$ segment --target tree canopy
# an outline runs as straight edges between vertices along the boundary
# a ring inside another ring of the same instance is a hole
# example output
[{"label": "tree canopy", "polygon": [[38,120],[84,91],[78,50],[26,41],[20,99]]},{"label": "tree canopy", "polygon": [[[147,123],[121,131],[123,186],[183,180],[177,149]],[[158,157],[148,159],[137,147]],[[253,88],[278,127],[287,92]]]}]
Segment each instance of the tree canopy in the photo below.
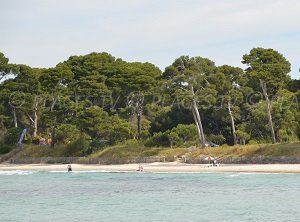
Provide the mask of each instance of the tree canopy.
[{"label": "tree canopy", "polygon": [[[20,64],[11,64],[4,54],[0,52],[0,108],[0,140],[13,128],[28,128],[27,143],[35,143],[41,138],[52,138],[57,143],[67,144],[85,140],[92,147],[101,147],[122,143],[128,140],[138,140],[145,146],[189,146],[193,145],[205,147],[211,143],[234,145],[232,144],[260,143],[271,142],[270,125],[274,133],[274,137],[280,142],[299,140],[300,121],[299,102],[300,93],[299,80],[292,80],[289,75],[291,69],[289,61],[281,54],[274,49],[254,48],[249,53],[242,56],[242,62],[248,67],[244,69],[227,65],[217,66],[212,60],[199,56],[194,57],[180,56],[162,71],[152,63],[128,62],[104,52],[100,53],[93,52],[87,55],[73,56],[51,68],[34,68]],[[5,79],[7,74],[13,74],[14,78]],[[11,132],[9,136],[11,142]]]}]

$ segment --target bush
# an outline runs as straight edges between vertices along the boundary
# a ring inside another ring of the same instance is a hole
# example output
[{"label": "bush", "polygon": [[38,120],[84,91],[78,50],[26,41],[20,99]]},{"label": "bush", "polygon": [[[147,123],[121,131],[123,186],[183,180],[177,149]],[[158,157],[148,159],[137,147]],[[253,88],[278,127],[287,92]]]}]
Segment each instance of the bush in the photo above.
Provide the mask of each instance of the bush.
[{"label": "bush", "polygon": [[84,149],[83,150],[83,154],[85,155],[89,155],[93,153],[94,152],[102,150],[107,146],[108,141],[104,140],[96,139],[94,139],[90,142],[89,143],[86,139],[86,144],[82,144],[84,143],[80,144],[83,145]]},{"label": "bush", "polygon": [[41,137],[37,136],[36,137],[32,137],[32,142],[30,143],[37,145],[38,145]]},{"label": "bush", "polygon": [[90,141],[85,138],[83,138],[81,137],[72,143],[68,145],[67,146],[66,152],[64,156],[81,156],[87,152],[90,148]]},{"label": "bush", "polygon": [[163,133],[162,132],[154,133],[154,135],[148,139],[146,140],[145,145],[145,146],[150,147],[154,147],[169,146],[170,142],[169,143],[168,135],[169,131],[167,131]]},{"label": "bush", "polygon": [[74,125],[70,124],[61,124],[61,125],[57,127],[57,136],[56,134],[57,141],[61,142],[64,144],[68,144],[73,142],[77,140],[80,136],[80,132],[78,128]]},{"label": "bush", "polygon": [[219,134],[219,135],[210,134],[207,138],[212,142],[217,144],[220,145],[224,143],[226,139],[223,135]]},{"label": "bush", "polygon": [[9,145],[13,145],[17,144],[20,137],[22,133],[23,129],[19,128],[12,128],[8,129],[4,137],[4,143],[5,143]]},{"label": "bush", "polygon": [[260,143],[256,140],[252,139],[253,140],[250,140],[248,144],[251,145],[258,144]]},{"label": "bush", "polygon": [[141,142],[141,141],[134,139],[129,139],[131,140],[127,140],[125,144],[128,146],[133,147],[139,147],[143,146]]},{"label": "bush", "polygon": [[11,151],[13,147],[10,145],[6,144],[2,141],[0,141],[0,154],[5,154]]}]

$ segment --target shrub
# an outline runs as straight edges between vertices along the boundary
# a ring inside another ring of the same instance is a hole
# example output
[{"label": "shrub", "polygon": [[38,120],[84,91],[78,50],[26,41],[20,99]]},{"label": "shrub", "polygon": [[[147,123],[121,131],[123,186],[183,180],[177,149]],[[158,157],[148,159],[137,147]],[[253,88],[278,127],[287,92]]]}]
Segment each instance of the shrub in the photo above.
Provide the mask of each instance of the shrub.
[{"label": "shrub", "polygon": [[57,136],[56,134],[57,141],[61,142],[65,144],[68,144],[73,142],[77,140],[80,136],[80,132],[78,128],[74,125],[70,124],[61,124],[61,125],[57,127]]},{"label": "shrub", "polygon": [[154,147],[169,146],[169,140],[167,134],[168,136],[169,131],[167,131],[163,133],[162,132],[154,133],[154,135],[148,139],[146,140],[145,145],[146,146],[150,147]]},{"label": "shrub", "polygon": [[34,137],[32,137],[32,144],[38,145],[40,140],[40,137],[38,136]]},{"label": "shrub", "polygon": [[10,130],[9,128],[5,134],[4,138],[4,142],[9,145],[12,145],[17,144],[20,137],[22,133],[23,129],[19,128],[10,128]]},{"label": "shrub", "polygon": [[219,134],[219,135],[210,134],[207,138],[212,142],[220,145],[224,143],[226,139],[223,135]]},{"label": "shrub", "polygon": [[12,146],[4,143],[3,141],[0,141],[0,154],[4,154],[10,152],[12,150]]},{"label": "shrub", "polygon": [[252,145],[260,143],[256,140],[253,139],[249,141],[249,145]]},{"label": "shrub", "polygon": [[67,146],[67,147],[66,151],[65,156],[81,156],[87,152],[90,148],[90,141],[83,137],[82,137],[71,143]]}]

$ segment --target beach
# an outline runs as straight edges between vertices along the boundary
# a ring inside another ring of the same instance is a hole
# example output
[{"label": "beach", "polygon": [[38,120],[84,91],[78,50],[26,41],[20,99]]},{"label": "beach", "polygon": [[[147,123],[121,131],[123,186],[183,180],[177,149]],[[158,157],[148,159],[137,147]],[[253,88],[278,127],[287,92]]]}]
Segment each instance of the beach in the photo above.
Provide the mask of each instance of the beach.
[{"label": "beach", "polygon": [[[216,166],[214,167],[208,164],[186,164],[182,163],[172,162],[164,163],[159,162],[155,163],[128,164],[116,165],[105,165],[83,164],[72,164],[72,168],[73,172],[80,171],[118,172],[136,172],[139,167],[139,165],[143,166],[145,172],[182,173],[194,173],[201,172],[205,173],[232,172],[265,173],[300,173],[300,164],[255,164],[225,165]],[[67,171],[67,164],[0,164],[0,171],[24,170],[29,171]]]}]

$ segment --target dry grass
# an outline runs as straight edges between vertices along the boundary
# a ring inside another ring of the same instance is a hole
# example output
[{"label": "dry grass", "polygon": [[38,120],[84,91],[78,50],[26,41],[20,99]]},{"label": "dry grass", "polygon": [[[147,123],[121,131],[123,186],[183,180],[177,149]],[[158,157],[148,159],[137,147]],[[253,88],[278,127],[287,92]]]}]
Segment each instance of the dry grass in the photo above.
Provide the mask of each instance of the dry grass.
[{"label": "dry grass", "polygon": [[[197,149],[193,151],[189,152],[187,148],[153,148],[143,147],[139,145],[120,145],[109,147],[103,150],[97,151],[89,156],[91,158],[104,158],[116,160],[117,159],[127,159],[141,157],[159,156],[172,157],[176,156],[179,157],[183,155],[187,155],[193,158],[210,155],[214,157],[220,158],[231,157],[244,157],[267,156],[272,156],[276,157],[281,156],[300,156],[300,142],[295,143],[290,143],[274,144],[275,145],[268,144],[260,144],[241,146],[242,145],[230,146],[224,146],[213,148]],[[67,156],[69,147],[65,146],[56,146],[53,150],[49,147],[31,146],[26,146],[22,154],[23,157],[60,157]]]},{"label": "dry grass", "polygon": [[190,156],[193,157],[209,155],[214,156],[219,158],[228,157],[253,157],[262,155],[265,156],[300,156],[300,142],[296,143],[271,144],[260,144],[241,146],[242,145],[230,146],[223,146],[215,148],[211,148],[199,149],[195,151],[190,153]]},{"label": "dry grass", "polygon": [[49,146],[44,146],[30,145],[26,145],[21,153],[21,157],[62,157],[67,155],[69,147],[65,145],[57,145],[53,148],[52,148]]}]

